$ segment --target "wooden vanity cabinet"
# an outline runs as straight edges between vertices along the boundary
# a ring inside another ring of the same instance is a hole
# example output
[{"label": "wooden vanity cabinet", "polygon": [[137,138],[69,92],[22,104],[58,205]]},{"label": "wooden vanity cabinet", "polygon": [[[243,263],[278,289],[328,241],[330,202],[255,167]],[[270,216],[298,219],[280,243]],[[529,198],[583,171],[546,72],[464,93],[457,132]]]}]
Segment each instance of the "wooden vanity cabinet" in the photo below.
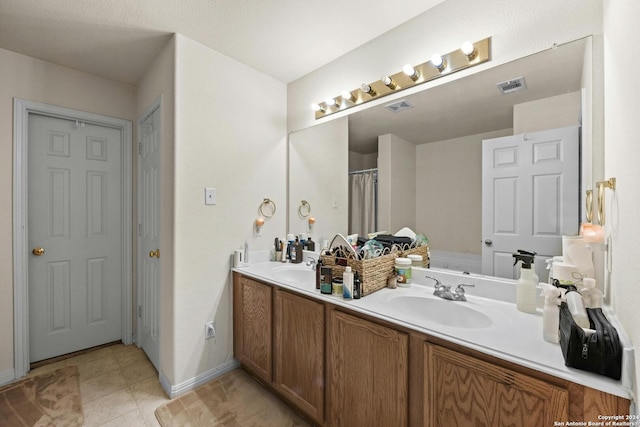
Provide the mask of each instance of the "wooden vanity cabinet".
[{"label": "wooden vanity cabinet", "polygon": [[396,427],[407,426],[408,420],[408,334],[336,310],[328,310],[327,379],[328,390],[327,425],[349,427],[392,426]]},{"label": "wooden vanity cabinet", "polygon": [[324,380],[325,376],[324,363],[325,328],[325,304],[275,288],[274,293],[274,362],[273,387],[281,394],[318,423],[322,424],[324,419]]},{"label": "wooden vanity cabinet", "polygon": [[236,274],[234,278],[233,307],[234,331],[234,356],[255,375],[266,383],[270,383],[272,379],[272,287],[246,277]]},{"label": "wooden vanity cabinet", "polygon": [[569,394],[567,390],[537,379],[466,355],[434,344],[424,343],[426,381],[424,391],[425,425],[436,426],[448,425],[517,426],[553,426],[555,421],[564,421],[568,420]]}]

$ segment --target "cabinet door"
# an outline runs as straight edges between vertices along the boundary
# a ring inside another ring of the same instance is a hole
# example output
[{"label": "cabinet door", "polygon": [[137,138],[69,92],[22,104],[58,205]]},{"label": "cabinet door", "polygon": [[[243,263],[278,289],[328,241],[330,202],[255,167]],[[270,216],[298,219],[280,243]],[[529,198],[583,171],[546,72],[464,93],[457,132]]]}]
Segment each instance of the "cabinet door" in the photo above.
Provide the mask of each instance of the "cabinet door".
[{"label": "cabinet door", "polygon": [[425,343],[425,371],[427,378],[425,382],[425,425],[433,426],[454,425],[485,426],[553,426],[555,421],[566,421],[568,414],[568,391],[545,382],[433,344]]},{"label": "cabinet door", "polygon": [[275,290],[274,309],[274,387],[294,404],[317,422],[322,423],[324,416],[324,304],[280,290]]},{"label": "cabinet door", "polygon": [[356,427],[361,426],[390,426],[399,427],[407,425],[408,415],[408,336],[404,333],[337,311],[332,311],[330,315],[330,345],[328,351],[328,377],[329,397],[327,418],[330,426]]},{"label": "cabinet door", "polygon": [[255,374],[266,382],[271,382],[272,366],[272,287],[242,276],[236,276],[234,283],[234,349],[235,357]]}]

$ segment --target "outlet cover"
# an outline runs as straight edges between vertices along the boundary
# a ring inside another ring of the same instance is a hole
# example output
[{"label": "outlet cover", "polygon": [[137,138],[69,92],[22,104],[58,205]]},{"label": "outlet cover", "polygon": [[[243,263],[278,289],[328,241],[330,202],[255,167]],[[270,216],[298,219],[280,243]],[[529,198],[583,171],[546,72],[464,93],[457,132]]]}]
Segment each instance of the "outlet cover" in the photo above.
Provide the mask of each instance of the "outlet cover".
[{"label": "outlet cover", "polygon": [[215,327],[215,321],[210,321],[212,322],[207,322],[205,325],[205,339],[209,339],[214,338],[216,334]]}]

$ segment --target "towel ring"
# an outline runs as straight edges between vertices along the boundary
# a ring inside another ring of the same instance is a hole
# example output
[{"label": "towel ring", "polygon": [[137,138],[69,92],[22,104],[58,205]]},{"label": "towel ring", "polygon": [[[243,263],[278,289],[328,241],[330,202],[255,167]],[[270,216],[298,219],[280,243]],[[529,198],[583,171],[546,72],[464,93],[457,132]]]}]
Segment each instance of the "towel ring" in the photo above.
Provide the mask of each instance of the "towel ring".
[{"label": "towel ring", "polygon": [[593,219],[593,190],[586,190],[586,196],[585,200],[586,206],[586,221],[587,223],[591,223]]},{"label": "towel ring", "polygon": [[300,205],[298,209],[298,214],[299,212],[300,217],[305,218],[309,216],[311,212],[311,207],[308,201],[304,200],[301,200]]},{"label": "towel ring", "polygon": [[[270,218],[273,217],[276,211],[276,206],[274,202],[270,199],[268,198],[264,198],[263,201],[259,207],[259,211],[262,216],[266,218]],[[270,214],[265,213],[264,209],[265,207],[266,206],[271,210]]]}]

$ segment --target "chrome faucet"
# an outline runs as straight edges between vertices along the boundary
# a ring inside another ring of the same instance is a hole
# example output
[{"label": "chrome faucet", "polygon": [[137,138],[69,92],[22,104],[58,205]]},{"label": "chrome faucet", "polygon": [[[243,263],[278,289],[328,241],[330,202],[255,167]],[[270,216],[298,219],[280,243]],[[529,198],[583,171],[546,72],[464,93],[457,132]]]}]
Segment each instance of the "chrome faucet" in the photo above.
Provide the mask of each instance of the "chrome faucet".
[{"label": "chrome faucet", "polygon": [[427,278],[435,281],[434,290],[433,296],[434,295],[447,300],[458,301],[466,301],[465,292],[464,287],[473,287],[476,285],[470,284],[466,284],[462,283],[457,286],[454,292],[451,291],[451,286],[442,284],[440,280],[429,276],[424,276]]},{"label": "chrome faucet", "polygon": [[455,292],[453,296],[455,301],[466,301],[465,292],[465,287],[475,287],[475,285],[471,284],[467,284],[461,283],[456,287]]},{"label": "chrome faucet", "polygon": [[314,258],[309,256],[305,264],[306,266],[310,266],[313,271],[317,270],[316,269],[316,262]]}]

